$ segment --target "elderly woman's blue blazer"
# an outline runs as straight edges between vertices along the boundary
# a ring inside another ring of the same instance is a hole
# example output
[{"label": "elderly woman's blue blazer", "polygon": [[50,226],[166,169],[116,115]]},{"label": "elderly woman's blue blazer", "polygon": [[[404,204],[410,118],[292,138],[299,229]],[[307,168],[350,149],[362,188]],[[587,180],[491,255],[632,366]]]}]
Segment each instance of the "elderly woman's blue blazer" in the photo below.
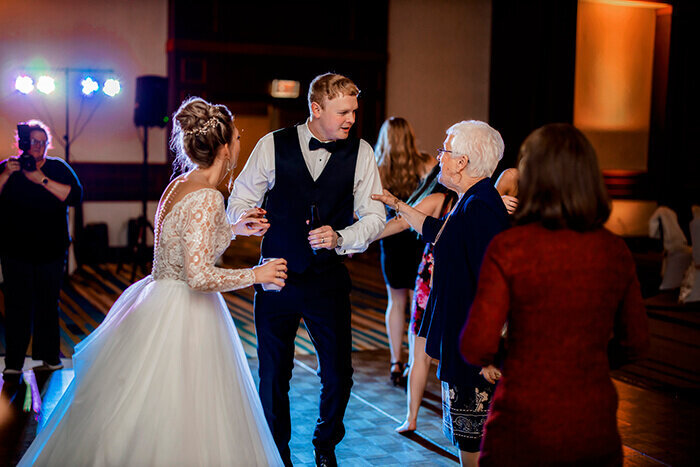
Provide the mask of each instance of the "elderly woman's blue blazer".
[{"label": "elderly woman's blue blazer", "polygon": [[[438,378],[443,381],[460,384],[472,384],[479,377],[480,368],[467,363],[462,359],[459,348],[459,336],[468,316],[476,291],[481,263],[488,245],[494,236],[508,227],[509,221],[507,212],[499,194],[493,185],[489,177],[474,184],[458,202],[434,248],[433,284],[419,335],[426,337],[426,351],[431,357],[439,359]],[[434,242],[445,220],[427,217],[422,228],[424,240]]]}]

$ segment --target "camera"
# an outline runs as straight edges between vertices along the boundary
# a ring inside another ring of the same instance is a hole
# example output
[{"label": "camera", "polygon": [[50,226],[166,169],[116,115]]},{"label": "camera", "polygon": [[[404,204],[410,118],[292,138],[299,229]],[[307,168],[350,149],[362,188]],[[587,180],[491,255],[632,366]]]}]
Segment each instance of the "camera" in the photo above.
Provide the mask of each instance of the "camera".
[{"label": "camera", "polygon": [[31,140],[30,135],[31,133],[30,126],[26,124],[17,124],[18,146],[22,153],[19,157],[20,166],[22,170],[30,172],[36,170],[36,161],[32,155],[28,152],[31,147]]}]

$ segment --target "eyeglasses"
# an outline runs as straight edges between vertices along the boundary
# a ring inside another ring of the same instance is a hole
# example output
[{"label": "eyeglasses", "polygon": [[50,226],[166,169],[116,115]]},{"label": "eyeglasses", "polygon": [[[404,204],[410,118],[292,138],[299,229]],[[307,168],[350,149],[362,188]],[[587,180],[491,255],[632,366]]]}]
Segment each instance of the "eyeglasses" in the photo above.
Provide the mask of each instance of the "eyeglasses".
[{"label": "eyeglasses", "polygon": [[448,153],[451,155],[462,155],[466,156],[466,154],[458,153],[456,153],[450,150],[446,150],[442,148],[438,148],[440,149],[437,149],[437,153],[436,158],[439,159],[446,153]]},{"label": "eyeglasses", "polygon": [[31,140],[30,138],[30,144],[33,146],[38,146],[42,147],[46,146],[47,142],[46,140],[40,140],[32,138]]},{"label": "eyeglasses", "polygon": [[439,159],[446,153],[451,153],[452,151],[445,150],[441,148],[438,148],[437,151],[436,158]]}]

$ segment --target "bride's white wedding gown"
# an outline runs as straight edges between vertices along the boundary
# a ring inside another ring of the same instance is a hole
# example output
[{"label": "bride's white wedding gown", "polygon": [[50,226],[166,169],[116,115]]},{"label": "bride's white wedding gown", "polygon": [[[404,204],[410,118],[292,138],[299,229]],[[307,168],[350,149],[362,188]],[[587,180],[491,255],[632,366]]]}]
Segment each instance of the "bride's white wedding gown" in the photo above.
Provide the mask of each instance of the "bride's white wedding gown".
[{"label": "bride's white wedding gown", "polygon": [[75,377],[43,428],[18,465],[61,466],[226,466],[283,465],[267,425],[239,337],[220,292],[251,286],[255,280],[252,270],[232,270],[214,267],[214,262],[230,244],[231,230],[224,208],[223,196],[214,189],[201,189],[186,195],[167,212],[162,207],[157,216],[153,273],[129,287],[114,304],[103,323],[77,346],[73,357]]}]

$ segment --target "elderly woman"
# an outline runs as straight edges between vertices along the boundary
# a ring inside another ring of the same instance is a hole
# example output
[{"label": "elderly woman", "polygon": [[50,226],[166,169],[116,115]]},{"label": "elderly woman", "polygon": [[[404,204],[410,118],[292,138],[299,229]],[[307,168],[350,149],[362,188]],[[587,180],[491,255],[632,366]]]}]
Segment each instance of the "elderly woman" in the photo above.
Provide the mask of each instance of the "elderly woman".
[{"label": "elderly woman", "polygon": [[454,125],[449,129],[442,149],[438,150],[440,169],[439,182],[457,193],[458,199],[453,209],[441,220],[428,216],[402,202],[386,190],[382,195],[373,195],[405,218],[408,223],[428,241],[434,244],[433,283],[420,333],[426,340],[426,354],[440,360],[438,375],[443,384],[443,425],[446,436],[460,449],[460,458],[463,465],[476,465],[483,427],[494,386],[480,375],[481,368],[465,363],[459,352],[459,333],[467,318],[476,289],[481,262],[487,246],[492,238],[508,227],[508,215],[501,197],[490,178],[503,154],[504,146],[500,133],[482,121],[464,121]]},{"label": "elderly woman", "polygon": [[617,396],[609,375],[610,367],[641,356],[649,344],[646,315],[632,257],[623,240],[602,228],[611,210],[593,147],[579,130],[568,124],[549,124],[538,129],[526,139],[521,149],[520,205],[515,214],[517,226],[495,237],[484,259],[476,297],[462,336],[461,349],[468,361],[480,365],[492,364],[498,348],[503,324],[508,322],[503,373],[486,423],[480,465],[622,465],[622,452],[616,417]]}]

